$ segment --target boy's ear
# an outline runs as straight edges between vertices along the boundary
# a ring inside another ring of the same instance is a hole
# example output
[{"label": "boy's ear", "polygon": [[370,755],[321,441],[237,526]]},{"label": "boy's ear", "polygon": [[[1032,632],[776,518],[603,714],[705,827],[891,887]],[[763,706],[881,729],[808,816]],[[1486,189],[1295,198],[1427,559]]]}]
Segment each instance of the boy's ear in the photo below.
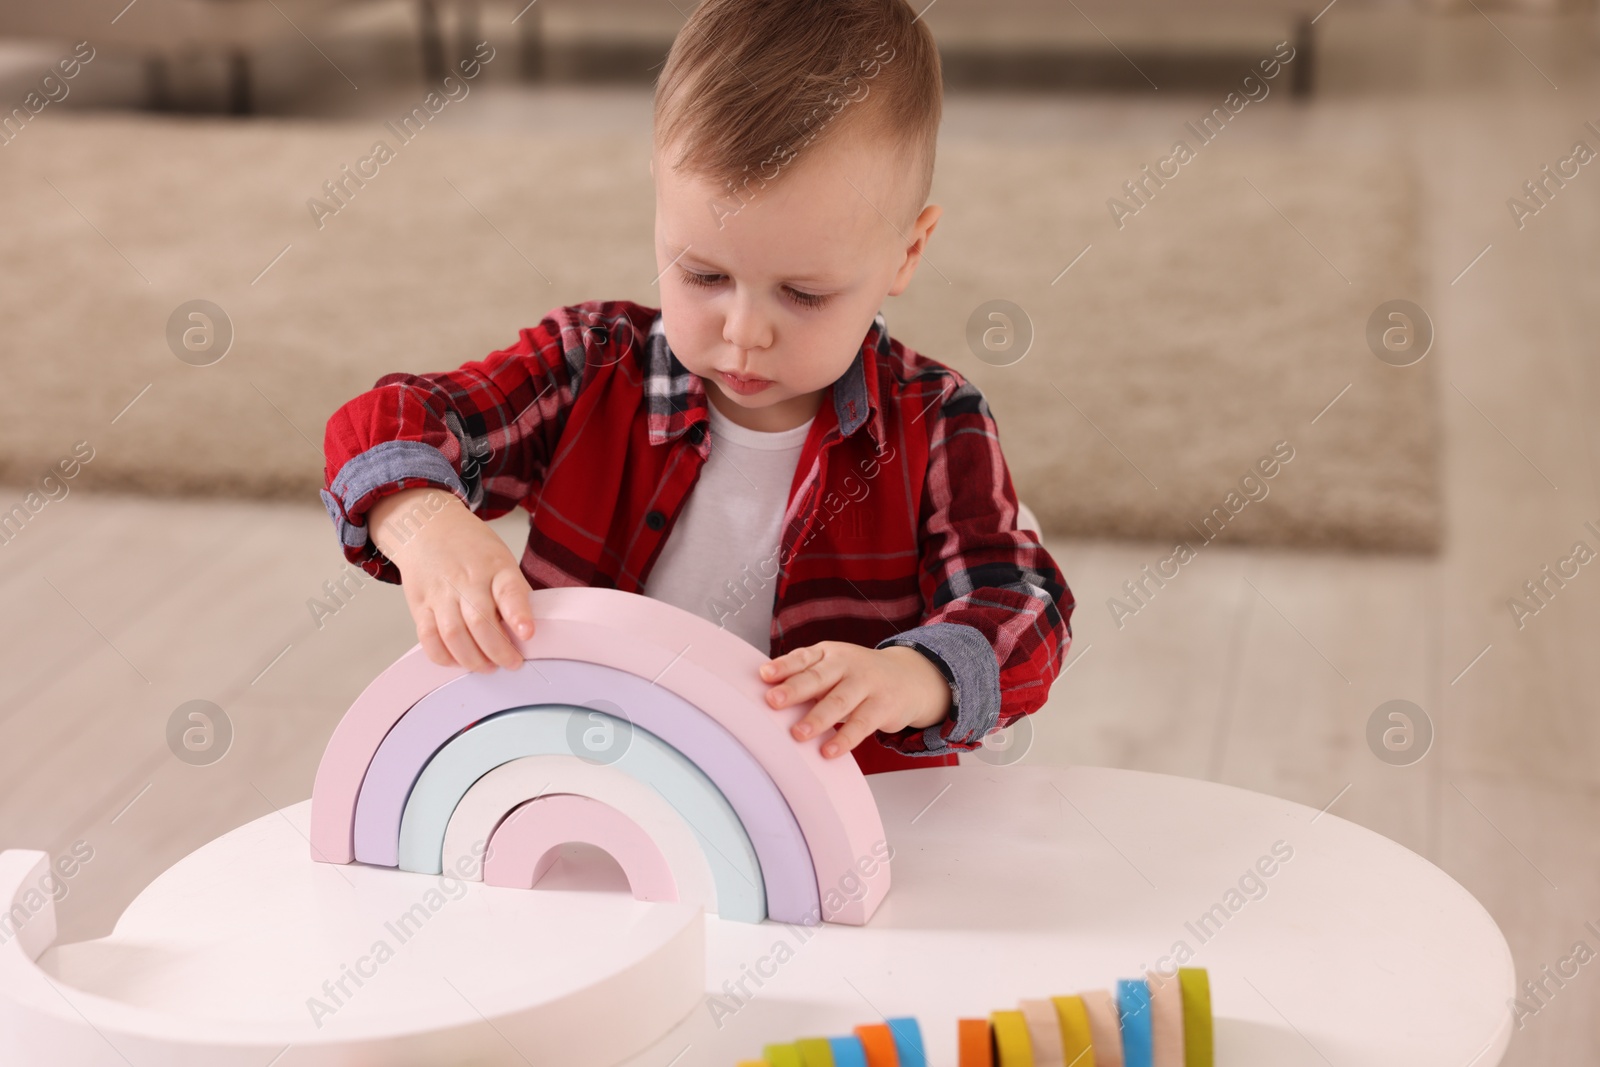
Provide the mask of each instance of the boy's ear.
[{"label": "boy's ear", "polygon": [[907,248],[905,260],[900,267],[887,294],[892,296],[900,294],[908,286],[930,238],[942,213],[941,206],[929,204],[925,207],[912,226],[913,243]]}]

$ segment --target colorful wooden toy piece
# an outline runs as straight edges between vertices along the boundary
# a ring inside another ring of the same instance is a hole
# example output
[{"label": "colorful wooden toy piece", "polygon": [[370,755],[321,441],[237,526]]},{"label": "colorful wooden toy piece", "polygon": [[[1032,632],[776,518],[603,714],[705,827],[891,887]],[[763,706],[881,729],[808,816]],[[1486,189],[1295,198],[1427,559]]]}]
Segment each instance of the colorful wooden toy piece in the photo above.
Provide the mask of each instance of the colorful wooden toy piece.
[{"label": "colorful wooden toy piece", "polygon": [[1214,1067],[1213,1021],[1208,972],[1199,968],[1180,968],[1178,974],[1183,1008],[1186,1067]]},{"label": "colorful wooden toy piece", "polygon": [[1146,982],[1142,979],[1122,979],[1117,982],[1117,1008],[1122,1035],[1123,1055],[1126,1067],[1153,1067],[1151,1029],[1150,996]]},{"label": "colorful wooden toy piece", "polygon": [[1019,1008],[1026,1022],[1034,1067],[1066,1067],[1061,1024],[1054,1004],[1049,999],[1024,999],[1019,1002]]},{"label": "colorful wooden toy piece", "polygon": [[1146,981],[1149,993],[1151,1021],[1152,1059],[1155,1067],[1186,1067],[1185,1060],[1183,1003],[1181,987],[1176,974],[1164,976],[1156,971],[1147,972]]},{"label": "colorful wooden toy piece", "polygon": [[864,1047],[859,1038],[852,1036],[828,1038],[834,1067],[869,1067]]},{"label": "colorful wooden toy piece", "polygon": [[832,1049],[829,1041],[825,1038],[802,1038],[794,1044],[804,1067],[833,1067]]},{"label": "colorful wooden toy piece", "polygon": [[1124,1067],[1124,1058],[1121,1027],[1116,1005],[1110,994],[1101,990],[1082,992],[1081,997],[1085,1006],[1094,1047],[1097,1067]]},{"label": "colorful wooden toy piece", "polygon": [[991,1023],[998,1067],[1035,1067],[1026,1020],[1022,1012],[1017,1010],[997,1010],[991,1014]]},{"label": "colorful wooden toy piece", "polygon": [[995,1067],[993,1035],[990,1022],[986,1019],[964,1018],[958,1021],[958,1045],[959,1067]]},{"label": "colorful wooden toy piece", "polygon": [[927,1061],[920,1027],[916,1019],[911,1017],[886,1018],[885,1022],[893,1038],[899,1067],[927,1067]]},{"label": "colorful wooden toy piece", "polygon": [[764,1063],[769,1064],[773,1067],[806,1067],[797,1048],[793,1045],[769,1045],[763,1051]]},{"label": "colorful wooden toy piece", "polygon": [[[537,590],[530,597],[536,633],[516,642],[525,660],[522,669],[481,674],[434,665],[417,645],[374,680],[349,708],[326,746],[313,789],[311,844],[312,858],[329,863],[361,862],[421,871],[440,870],[445,831],[466,790],[431,788],[422,795],[443,810],[424,809],[417,789],[452,738],[467,738],[508,714],[534,708],[561,709],[574,737],[541,735],[536,749],[477,764],[482,774],[509,760],[531,755],[591,756],[580,741],[588,724],[603,723],[630,735],[611,767],[629,775],[664,774],[679,784],[669,803],[707,853],[730,844],[728,857],[711,861],[718,915],[731,920],[863,924],[875,913],[890,887],[888,850],[873,795],[853,759],[822,759],[820,749],[833,730],[799,743],[787,732],[812,706],[809,701],[779,710],[768,707],[758,669],[767,658],[751,645],[699,616],[652,598],[612,589],[571,588]],[[655,839],[670,867],[682,850]],[[753,877],[756,893],[732,885],[742,877]],[[568,793],[588,795],[569,775]],[[602,771],[610,754],[587,764]],[[633,748],[647,748],[653,755],[632,757]],[[639,825],[653,839],[661,827]],[[683,872],[673,867],[682,891]]]},{"label": "colorful wooden toy piece", "polygon": [[858,1025],[852,1032],[862,1044],[870,1067],[897,1067],[898,1063],[894,1036],[887,1025],[882,1023]]},{"label": "colorful wooden toy piece", "polygon": [[1063,1046],[1063,1058],[1068,1067],[1097,1067],[1087,1011],[1082,996],[1059,996],[1052,998],[1057,1014],[1062,1034]]}]

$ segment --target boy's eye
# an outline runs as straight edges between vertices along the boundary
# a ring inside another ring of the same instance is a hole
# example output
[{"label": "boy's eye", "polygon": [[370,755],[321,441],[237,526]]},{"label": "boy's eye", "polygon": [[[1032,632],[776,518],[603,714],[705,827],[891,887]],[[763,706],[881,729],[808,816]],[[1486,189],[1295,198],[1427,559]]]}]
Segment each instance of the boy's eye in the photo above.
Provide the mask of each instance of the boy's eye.
[{"label": "boy's eye", "polygon": [[685,270],[681,272],[683,280],[689,284],[702,287],[709,287],[720,279],[720,275],[705,275]]},{"label": "boy's eye", "polygon": [[[824,306],[828,300],[828,296],[808,293],[785,286],[785,291],[793,301],[801,306],[814,309]],[[681,276],[685,283],[700,287],[711,287],[719,283],[723,276],[719,274],[702,274],[682,269]]]},{"label": "boy's eye", "polygon": [[805,307],[812,308],[819,308],[827,303],[828,297],[824,295],[812,294],[789,288],[786,291],[795,302]]}]

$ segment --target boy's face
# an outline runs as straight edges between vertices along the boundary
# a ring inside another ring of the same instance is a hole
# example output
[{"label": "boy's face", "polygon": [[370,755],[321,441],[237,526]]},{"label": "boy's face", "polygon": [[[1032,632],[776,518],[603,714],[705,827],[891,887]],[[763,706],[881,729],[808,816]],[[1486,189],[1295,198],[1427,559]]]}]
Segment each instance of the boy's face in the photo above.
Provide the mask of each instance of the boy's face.
[{"label": "boy's face", "polygon": [[[901,217],[909,199],[903,160],[890,149],[840,130],[837,140],[809,144],[765,187],[753,178],[741,199],[723,187],[670,170],[671,151],[656,154],[651,166],[656,192],[655,241],[664,332],[674,353],[688,369],[705,379],[709,401],[738,425],[772,432],[798,426],[817,412],[827,389],[849,367],[886,295],[898,295],[909,282],[941,210],[929,204],[909,227]],[[769,383],[743,389],[722,373]]]}]

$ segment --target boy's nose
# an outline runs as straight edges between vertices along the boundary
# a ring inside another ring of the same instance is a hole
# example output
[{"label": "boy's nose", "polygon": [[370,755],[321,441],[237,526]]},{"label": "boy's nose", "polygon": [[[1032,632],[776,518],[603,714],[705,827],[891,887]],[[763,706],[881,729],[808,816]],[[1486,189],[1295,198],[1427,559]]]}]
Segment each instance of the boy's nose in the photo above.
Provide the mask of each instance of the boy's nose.
[{"label": "boy's nose", "polygon": [[726,342],[742,353],[764,349],[771,345],[770,328],[759,311],[747,303],[736,300],[733,309],[725,320],[723,335]]}]

